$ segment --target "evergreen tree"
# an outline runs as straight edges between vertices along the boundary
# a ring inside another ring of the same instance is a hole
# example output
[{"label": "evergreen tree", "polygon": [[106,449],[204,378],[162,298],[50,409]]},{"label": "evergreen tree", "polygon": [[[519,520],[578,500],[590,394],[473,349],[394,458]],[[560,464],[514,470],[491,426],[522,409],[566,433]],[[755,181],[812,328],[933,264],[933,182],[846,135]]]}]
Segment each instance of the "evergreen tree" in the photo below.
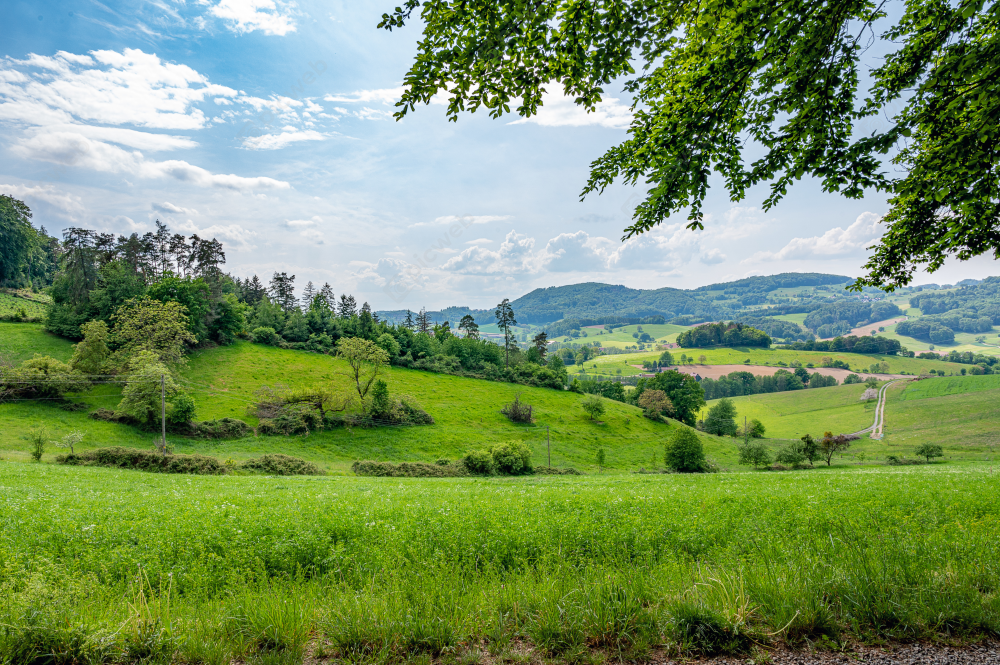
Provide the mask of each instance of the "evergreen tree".
[{"label": "evergreen tree", "polygon": [[344,318],[352,318],[357,314],[356,309],[356,300],[352,295],[342,294],[340,298],[340,302],[338,312],[339,317]]},{"label": "evergreen tree", "polygon": [[419,331],[419,332],[427,334],[431,328],[431,324],[426,309],[422,307],[416,318],[416,325]]},{"label": "evergreen tree", "polygon": [[308,281],[303,291],[301,302],[301,309],[307,311],[311,308],[314,299],[317,294],[314,284],[310,281]]},{"label": "evergreen tree", "polygon": [[467,314],[461,318],[458,328],[465,332],[465,337],[472,339],[479,339],[479,327],[472,316]]},{"label": "evergreen tree", "polygon": [[243,287],[243,302],[251,306],[255,305],[263,299],[266,294],[266,289],[255,274],[251,278],[244,280]]},{"label": "evergreen tree", "polygon": [[498,325],[504,332],[505,364],[505,368],[509,366],[509,355],[510,349],[515,343],[514,334],[510,327],[517,324],[513,310],[510,304],[509,299],[505,298],[496,308],[494,314]]},{"label": "evergreen tree", "polygon": [[286,313],[291,311],[297,307],[296,299],[294,293],[294,283],[295,275],[289,276],[284,272],[279,273],[275,272],[270,283],[269,293],[271,300],[280,306]]},{"label": "evergreen tree", "polygon": [[532,339],[532,343],[535,349],[537,349],[543,363],[544,363],[548,348],[547,333],[542,331]]},{"label": "evergreen tree", "polygon": [[415,325],[412,313],[408,308],[407,313],[405,318],[403,324],[408,330],[413,330]]},{"label": "evergreen tree", "polygon": [[333,311],[336,306],[336,296],[331,285],[325,282],[323,286],[318,293],[327,309]]}]

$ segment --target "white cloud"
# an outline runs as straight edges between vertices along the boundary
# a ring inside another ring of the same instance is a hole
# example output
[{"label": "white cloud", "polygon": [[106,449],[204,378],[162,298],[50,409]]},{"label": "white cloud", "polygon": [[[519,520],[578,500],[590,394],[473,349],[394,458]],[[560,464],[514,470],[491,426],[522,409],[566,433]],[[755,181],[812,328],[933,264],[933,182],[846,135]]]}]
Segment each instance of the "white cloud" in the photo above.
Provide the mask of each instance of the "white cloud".
[{"label": "white cloud", "polygon": [[280,8],[273,0],[221,0],[218,4],[211,7],[209,13],[214,16],[229,22],[227,26],[231,31],[241,34],[261,30],[264,34],[283,36],[297,29],[291,17],[291,6],[283,4]]},{"label": "white cloud", "polygon": [[448,261],[442,266],[444,270],[477,275],[494,274],[506,275],[533,272],[538,268],[532,252],[535,240],[511,230],[496,252],[479,246],[470,247]]},{"label": "white cloud", "polygon": [[182,160],[152,161],[145,159],[139,151],[130,152],[108,144],[91,140],[76,133],[54,132],[40,134],[21,141],[11,149],[22,156],[65,165],[112,173],[129,173],[144,178],[169,178],[202,187],[211,187],[242,191],[258,189],[290,189],[289,183],[266,177],[243,177],[232,174],[215,174]]},{"label": "white cloud", "polygon": [[607,268],[608,254],[607,249],[611,243],[608,239],[600,237],[592,237],[584,231],[579,231],[575,233],[564,233],[549,240],[544,249],[540,258],[546,269],[553,272],[571,272],[575,271],[584,272],[593,271],[602,272]]},{"label": "white cloud", "polygon": [[725,262],[727,259],[726,255],[717,248],[714,248],[702,254],[699,260],[704,264],[709,265],[716,265]]},{"label": "white cloud", "polygon": [[178,226],[178,230],[199,235],[204,238],[216,238],[223,242],[224,246],[228,246],[236,251],[248,251],[258,248],[253,242],[258,233],[247,229],[238,224],[222,225],[214,225],[204,228],[200,228],[189,219],[185,222]]},{"label": "white cloud", "polygon": [[759,252],[745,262],[758,260],[762,261],[835,258],[857,253],[882,236],[881,217],[871,212],[864,212],[846,230],[840,227],[833,228],[821,236],[815,236],[807,238],[794,238],[781,249],[776,252]]},{"label": "white cloud", "polygon": [[324,97],[324,101],[343,103],[368,103],[375,102],[387,105],[394,105],[401,97],[406,89],[402,87],[385,89],[363,90],[349,93],[329,94]]},{"label": "white cloud", "polygon": [[630,125],[633,117],[628,105],[621,103],[617,98],[606,98],[596,106],[596,110],[590,113],[583,107],[575,103],[574,98],[559,94],[545,93],[535,115],[528,118],[521,118],[507,124],[521,124],[532,123],[547,127],[568,126],[583,126],[594,125],[616,129],[625,129]]},{"label": "white cloud", "polygon": [[659,225],[650,231],[625,241],[609,256],[609,268],[630,269],[662,268],[675,269],[690,262],[701,250],[702,236],[685,228],[683,224]]},{"label": "white cloud", "polygon": [[485,238],[481,238],[473,240],[468,241],[464,244],[469,245],[484,245],[493,244],[493,240]]},{"label": "white cloud", "polygon": [[435,218],[432,222],[421,222],[412,224],[407,228],[416,228],[440,226],[444,226],[459,223],[466,227],[470,225],[479,225],[509,219],[509,216],[486,215],[482,216],[472,216],[468,215],[458,216],[450,215]]},{"label": "white cloud", "polygon": [[60,190],[51,185],[31,186],[4,184],[0,184],[0,193],[24,200],[34,209],[39,203],[49,206],[62,216],[71,219],[77,219],[85,213],[85,208],[80,197]]},{"label": "white cloud", "polygon": [[17,80],[0,77],[0,119],[38,126],[95,122],[105,125],[129,125],[172,130],[200,129],[207,125],[206,115],[193,105],[211,97],[235,96],[236,91],[223,86],[211,84],[206,77],[186,65],[164,62],[158,56],[135,49],[124,49],[121,53],[113,51],[92,51],[90,56],[76,56],[62,52],[50,57],[31,54],[24,60],[7,59],[0,67],[8,73],[19,67],[42,71],[18,72]]},{"label": "white cloud", "polygon": [[320,216],[314,216],[309,219],[286,220],[283,224],[285,227],[299,232],[299,236],[303,237],[317,244],[324,244],[325,234],[316,227],[324,222]]},{"label": "white cloud", "polygon": [[198,211],[195,209],[180,207],[166,201],[160,204],[154,203],[151,206],[154,211],[166,214],[198,215]]},{"label": "white cloud", "polygon": [[283,224],[290,228],[303,228],[317,225],[322,221],[320,217],[315,216],[311,219],[305,220],[288,220]]},{"label": "white cloud", "polygon": [[249,137],[243,140],[243,147],[256,150],[273,150],[283,148],[293,143],[307,141],[321,141],[326,139],[327,135],[321,133],[313,130],[308,130],[302,131],[287,127],[279,134],[270,134],[254,137]]}]

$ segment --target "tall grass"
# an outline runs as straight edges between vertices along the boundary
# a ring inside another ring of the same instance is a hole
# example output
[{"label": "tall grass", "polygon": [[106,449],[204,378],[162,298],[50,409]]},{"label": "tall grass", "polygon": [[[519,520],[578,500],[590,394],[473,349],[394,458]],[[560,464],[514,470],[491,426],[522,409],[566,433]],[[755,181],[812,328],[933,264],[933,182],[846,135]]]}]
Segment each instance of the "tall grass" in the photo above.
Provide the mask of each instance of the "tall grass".
[{"label": "tall grass", "polygon": [[353,661],[379,661],[462,653],[471,664],[483,650],[502,655],[528,646],[543,655],[577,662],[595,649],[617,658],[639,658],[653,648],[702,653],[744,652],[756,643],[834,641],[845,635],[905,639],[942,635],[961,638],[1000,634],[1000,546],[994,536],[1000,523],[999,478],[993,469],[926,467],[817,474],[605,477],[489,480],[332,478],[162,477],[120,471],[5,464],[0,467],[0,660],[28,662],[30,653],[65,653],[71,659],[140,658],[165,661],[170,657],[214,665],[234,658],[250,662],[298,662],[308,650]]}]

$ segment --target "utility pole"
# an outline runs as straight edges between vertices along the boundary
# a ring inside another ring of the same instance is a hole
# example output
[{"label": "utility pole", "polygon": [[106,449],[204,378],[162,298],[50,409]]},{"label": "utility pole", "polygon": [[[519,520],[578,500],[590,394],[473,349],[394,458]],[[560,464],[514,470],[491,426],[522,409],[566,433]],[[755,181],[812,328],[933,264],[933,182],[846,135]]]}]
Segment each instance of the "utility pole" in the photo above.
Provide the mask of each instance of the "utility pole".
[{"label": "utility pole", "polygon": [[551,448],[550,441],[549,426],[546,426],[547,438],[548,463],[548,465],[551,469]]},{"label": "utility pole", "polygon": [[749,436],[747,428],[747,417],[745,414],[744,421],[745,421],[744,428],[744,444],[746,445],[748,444]]},{"label": "utility pole", "polygon": [[161,445],[161,453],[165,458],[166,452],[166,438],[165,415],[165,375],[161,375],[161,430],[162,434]]}]

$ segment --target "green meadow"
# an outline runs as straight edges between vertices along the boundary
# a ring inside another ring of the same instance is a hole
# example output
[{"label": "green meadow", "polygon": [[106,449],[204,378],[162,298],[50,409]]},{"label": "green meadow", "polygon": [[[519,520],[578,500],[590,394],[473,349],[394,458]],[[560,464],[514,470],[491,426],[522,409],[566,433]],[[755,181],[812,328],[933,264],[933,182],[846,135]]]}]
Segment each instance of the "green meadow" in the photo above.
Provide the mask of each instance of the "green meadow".
[{"label": "green meadow", "polygon": [[491,658],[507,662],[617,660],[646,661],[655,651],[681,655],[758,652],[779,644],[837,646],[847,637],[865,640],[975,639],[1000,633],[1000,502],[1000,476],[993,467],[931,466],[770,474],[648,475],[570,478],[438,479],[301,478],[170,476],[117,470],[1,463],[0,491],[0,653],[10,662],[31,662],[47,653],[66,654],[67,662],[299,663],[303,661],[404,662],[417,658],[469,664]]},{"label": "green meadow", "polygon": [[46,314],[46,305],[35,300],[30,300],[10,293],[0,292],[0,319],[17,316],[22,310],[28,319],[37,320],[42,319]]}]

